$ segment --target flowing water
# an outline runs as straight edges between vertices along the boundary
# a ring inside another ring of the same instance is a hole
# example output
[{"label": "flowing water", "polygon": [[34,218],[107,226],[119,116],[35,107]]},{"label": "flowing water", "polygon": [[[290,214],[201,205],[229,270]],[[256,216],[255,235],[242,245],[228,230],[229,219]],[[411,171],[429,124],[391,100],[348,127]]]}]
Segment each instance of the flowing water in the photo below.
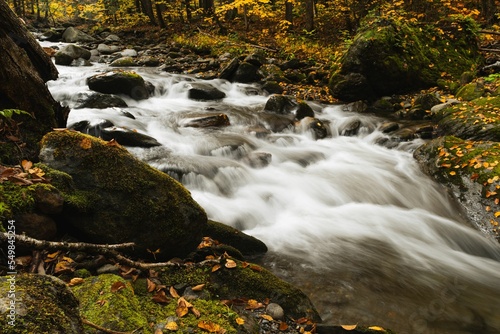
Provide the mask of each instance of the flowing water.
[{"label": "flowing water", "polygon": [[[188,100],[187,91],[195,78],[140,69],[135,69],[156,87],[154,96],[146,100],[136,101],[126,98],[129,108],[87,109],[72,109],[68,125],[83,120],[94,122],[105,119],[156,138],[163,146],[152,148],[128,148],[137,157],[179,179],[205,209],[210,218],[238,228],[264,241],[271,251],[259,261],[277,275],[291,282],[308,294],[326,323],[377,325],[403,333],[500,333],[500,246],[467,225],[455,203],[448,198],[446,191],[420,172],[411,152],[424,142],[419,140],[384,147],[380,143],[388,137],[378,130],[383,119],[344,111],[345,107],[311,104],[318,118],[328,122],[332,137],[315,141],[312,134],[302,126],[279,133],[262,135],[267,121],[261,119],[261,112],[268,97],[255,85],[232,84],[219,79],[208,82],[228,95],[222,102],[203,102]],[[59,67],[60,78],[47,84],[56,99],[73,108],[81,97],[90,92],[85,82],[86,78],[105,69],[103,64],[90,67]],[[231,126],[217,129],[183,127],[191,118],[224,112],[230,118]],[[359,120],[362,125],[357,136],[343,136],[344,128],[354,120]],[[252,168],[243,162],[254,157],[271,158],[270,164]],[[135,119],[124,116],[124,111],[131,113]],[[272,296],[278,303],[281,296]]]}]

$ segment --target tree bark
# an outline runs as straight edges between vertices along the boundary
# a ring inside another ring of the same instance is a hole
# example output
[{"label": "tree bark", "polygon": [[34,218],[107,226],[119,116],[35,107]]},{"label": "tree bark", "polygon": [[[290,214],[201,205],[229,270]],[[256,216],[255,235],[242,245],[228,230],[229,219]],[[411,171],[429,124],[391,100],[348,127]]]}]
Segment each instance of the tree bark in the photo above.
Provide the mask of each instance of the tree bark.
[{"label": "tree bark", "polygon": [[4,142],[0,148],[0,162],[14,164],[19,163],[19,159],[28,159],[34,161],[38,161],[38,142],[44,134],[50,131],[55,127],[64,127],[69,111],[54,100],[45,83],[50,80],[55,80],[58,75],[57,69],[50,58],[20,20],[9,7],[5,0],[0,0],[0,59],[0,110],[9,109],[20,109],[29,113],[34,117],[16,116],[10,121],[16,121],[15,133],[10,132],[4,121],[4,127],[0,129],[0,142]]},{"label": "tree bark", "polygon": [[285,20],[289,22],[290,22],[290,26],[293,26],[293,3],[289,1],[285,1]]},{"label": "tree bark", "polygon": [[314,30],[314,0],[306,0],[305,3],[306,26],[306,30],[310,32],[310,31]]}]

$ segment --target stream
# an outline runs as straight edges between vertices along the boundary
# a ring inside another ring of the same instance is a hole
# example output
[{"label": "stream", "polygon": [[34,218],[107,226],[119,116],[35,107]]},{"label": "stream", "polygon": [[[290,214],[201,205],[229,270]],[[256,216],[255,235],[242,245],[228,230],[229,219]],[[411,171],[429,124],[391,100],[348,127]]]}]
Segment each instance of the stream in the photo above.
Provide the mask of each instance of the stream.
[{"label": "stream", "polygon": [[[463,217],[456,203],[449,198],[445,190],[420,171],[411,153],[425,141],[420,139],[387,146],[380,145],[389,138],[379,130],[384,120],[373,116],[350,113],[344,106],[310,103],[317,117],[327,123],[332,137],[318,140],[304,127],[262,135],[267,122],[259,116],[268,98],[257,85],[232,83],[222,80],[207,81],[227,95],[222,101],[202,102],[187,99],[187,91],[195,78],[142,68],[133,68],[155,87],[154,96],[139,102],[122,95],[129,108],[72,109],[67,125],[84,120],[96,123],[104,119],[155,138],[162,146],[150,148],[129,148],[130,152],[140,159],[180,180],[192,193],[193,198],[206,210],[209,218],[237,228],[266,242],[270,252],[257,261],[277,275],[299,287],[308,295],[327,324],[375,325],[392,329],[398,334],[421,333],[500,333],[500,246],[471,227]],[[108,69],[102,63],[88,67],[58,66],[60,78],[47,84],[56,100],[74,108],[81,97],[90,94],[85,78]],[[225,113],[232,125],[222,128],[203,129],[184,126],[190,118]],[[357,120],[362,124],[356,136],[343,136],[347,125]],[[266,164],[254,168],[244,163],[246,157],[266,157]],[[125,116],[124,111],[133,114],[134,119]],[[282,296],[270,296],[277,303]]]}]

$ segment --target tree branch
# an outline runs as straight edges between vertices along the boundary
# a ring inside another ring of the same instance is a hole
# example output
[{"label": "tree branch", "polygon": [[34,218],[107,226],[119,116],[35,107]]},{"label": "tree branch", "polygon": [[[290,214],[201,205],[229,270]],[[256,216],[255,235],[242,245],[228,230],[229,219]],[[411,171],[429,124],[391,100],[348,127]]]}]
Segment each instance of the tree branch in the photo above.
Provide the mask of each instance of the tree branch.
[{"label": "tree branch", "polygon": [[88,320],[84,318],[82,318],[82,320],[83,324],[87,325],[93,328],[106,333],[111,334],[132,334],[136,332],[142,328],[139,328],[131,332],[124,332],[111,330],[98,325],[93,323]]}]

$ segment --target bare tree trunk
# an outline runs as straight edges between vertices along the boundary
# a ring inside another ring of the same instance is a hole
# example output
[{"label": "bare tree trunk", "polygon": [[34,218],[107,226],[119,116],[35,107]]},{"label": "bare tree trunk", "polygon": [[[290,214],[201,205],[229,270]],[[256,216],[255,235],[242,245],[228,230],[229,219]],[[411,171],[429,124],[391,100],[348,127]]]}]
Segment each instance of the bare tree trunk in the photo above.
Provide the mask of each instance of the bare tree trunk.
[{"label": "bare tree trunk", "polygon": [[151,0],[140,0],[142,7],[143,13],[149,18],[150,24],[157,26],[155,25],[157,25],[154,17],[152,4]]},{"label": "bare tree trunk", "polygon": [[314,0],[306,0],[305,3],[306,26],[306,30],[309,31],[309,32],[314,30]]},{"label": "bare tree trunk", "polygon": [[192,14],[190,0],[184,0],[185,7],[186,13],[186,18],[188,22],[191,22],[192,20]]},{"label": "bare tree trunk", "polygon": [[164,20],[163,17],[162,13],[163,9],[163,5],[161,4],[155,3],[156,13],[157,19],[158,17],[159,26],[162,28],[166,28],[166,25]]},{"label": "bare tree trunk", "polygon": [[290,22],[291,26],[293,26],[293,3],[289,1],[285,1],[285,20],[289,22]]}]

